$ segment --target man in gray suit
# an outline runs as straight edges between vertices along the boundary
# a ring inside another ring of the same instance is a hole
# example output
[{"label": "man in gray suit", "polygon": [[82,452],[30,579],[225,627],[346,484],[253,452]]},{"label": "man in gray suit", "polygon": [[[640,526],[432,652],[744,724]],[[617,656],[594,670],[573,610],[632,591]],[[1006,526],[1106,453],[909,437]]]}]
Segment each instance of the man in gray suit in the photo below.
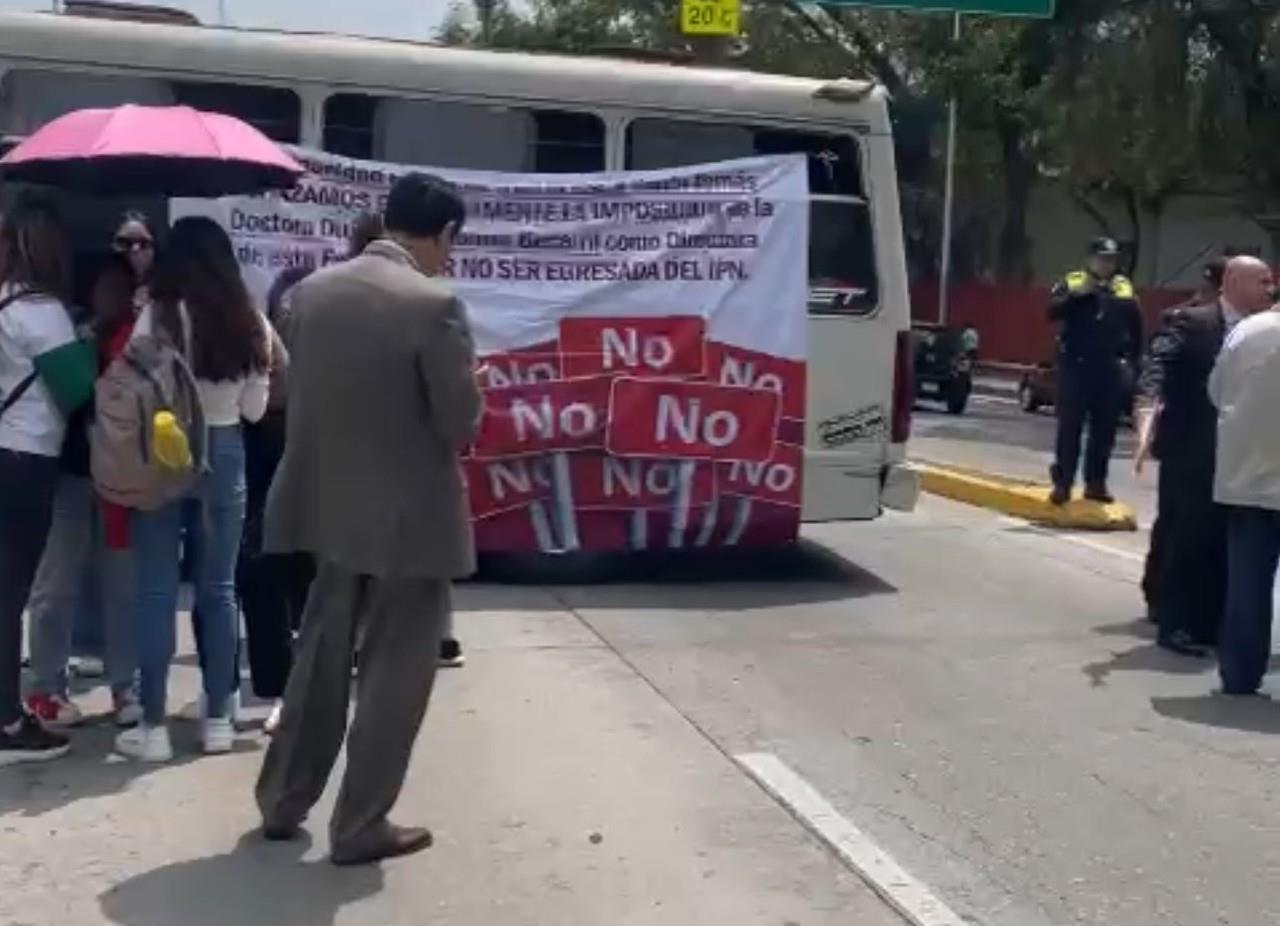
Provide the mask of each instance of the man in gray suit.
[{"label": "man in gray suit", "polygon": [[[279,729],[268,751],[256,790],[267,839],[290,840],[321,795],[347,733],[348,765],[330,827],[332,860],[338,865],[360,864],[419,851],[432,843],[429,830],[395,827],[386,819],[400,792],[433,684],[441,635],[450,610],[450,580],[473,572],[475,559],[467,501],[457,454],[473,437],[483,405],[474,374],[474,351],[462,303],[435,276],[443,271],[466,210],[455,188],[438,178],[413,173],[395,183],[385,207],[386,237],[369,245],[362,256],[314,274],[297,288],[289,344],[293,360],[285,453],[271,490],[266,517],[266,546],[274,552],[310,552],[317,564]],[[356,716],[347,732],[350,672],[357,634],[361,642]]]}]

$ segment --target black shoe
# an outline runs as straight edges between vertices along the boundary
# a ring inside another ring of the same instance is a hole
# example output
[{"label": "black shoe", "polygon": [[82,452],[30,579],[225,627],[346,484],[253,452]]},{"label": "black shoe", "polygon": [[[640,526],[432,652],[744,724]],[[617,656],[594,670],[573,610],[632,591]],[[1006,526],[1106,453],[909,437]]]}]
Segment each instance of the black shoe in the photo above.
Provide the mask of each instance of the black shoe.
[{"label": "black shoe", "polygon": [[1157,639],[1157,645],[1162,648],[1178,655],[1193,658],[1207,658],[1209,654],[1205,649],[1196,645],[1185,631],[1178,630],[1168,634],[1160,634]]},{"label": "black shoe", "polygon": [[1104,504],[1111,504],[1115,502],[1115,498],[1109,491],[1105,484],[1096,484],[1085,487],[1084,497],[1088,500]]},{"label": "black shoe", "polygon": [[361,844],[349,847],[337,846],[332,850],[331,861],[338,866],[352,866],[376,863],[383,860],[410,855],[425,850],[433,844],[432,834],[426,828],[407,828],[387,824],[383,832]]},{"label": "black shoe", "polygon": [[265,840],[272,842],[291,842],[301,837],[302,831],[299,824],[291,823],[284,823],[264,822],[262,829],[262,835]]},{"label": "black shoe", "polygon": [[1052,505],[1060,507],[1065,505],[1070,501],[1071,495],[1071,491],[1069,487],[1057,485],[1050,492],[1049,500]]},{"label": "black shoe", "polygon": [[460,644],[456,639],[447,638],[441,641],[439,657],[439,666],[449,668],[459,668],[465,665],[465,657]]},{"label": "black shoe", "polygon": [[24,713],[15,732],[8,732],[0,727],[0,767],[19,764],[54,760],[67,754],[71,744],[67,737],[48,730],[32,715]]}]

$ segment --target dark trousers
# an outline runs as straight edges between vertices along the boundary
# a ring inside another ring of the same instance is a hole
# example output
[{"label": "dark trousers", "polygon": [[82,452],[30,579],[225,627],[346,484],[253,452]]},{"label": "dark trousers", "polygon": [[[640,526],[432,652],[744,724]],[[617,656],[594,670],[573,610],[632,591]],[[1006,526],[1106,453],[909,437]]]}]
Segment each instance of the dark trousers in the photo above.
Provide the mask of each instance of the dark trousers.
[{"label": "dark trousers", "polygon": [[1277,567],[1280,562],[1280,512],[1261,508],[1231,507],[1228,511],[1228,549],[1229,571],[1226,609],[1219,650],[1219,668],[1224,691],[1240,694],[1257,692],[1269,666],[1273,615],[1273,592]]},{"label": "dark trousers", "polygon": [[304,554],[276,555],[263,553],[263,525],[270,486],[284,451],[285,439],[285,418],[283,412],[272,411],[258,423],[244,426],[247,496],[247,512],[244,538],[237,570],[237,588],[244,616],[253,689],[257,697],[275,699],[283,696],[293,660],[294,640],[300,625],[314,571],[311,557]]},{"label": "dark trousers", "polygon": [[57,459],[0,449],[0,726],[9,726],[21,717],[21,657],[23,634],[23,616],[48,535],[59,472]]},{"label": "dark trousers", "polygon": [[250,673],[254,693],[257,697],[274,700],[283,697],[292,666],[295,635],[300,628],[308,593],[314,574],[313,559],[307,554],[258,554],[250,556],[242,556],[237,568],[237,586],[245,622]]},{"label": "dark trousers", "polygon": [[1226,598],[1227,576],[1227,511],[1213,500],[1213,470],[1211,460],[1167,455],[1160,467],[1159,506],[1163,545],[1156,579],[1159,589],[1158,621],[1161,636],[1167,638],[1177,631],[1185,631],[1196,642],[1203,645],[1216,645]]},{"label": "dark trousers", "polygon": [[1164,490],[1160,489],[1160,507],[1151,529],[1148,551],[1145,560],[1141,586],[1149,617],[1157,621],[1162,599],[1162,581],[1166,571],[1168,520],[1163,511],[1164,505]]},{"label": "dark trousers", "polygon": [[1056,451],[1052,474],[1054,484],[1068,489],[1074,484],[1079,465],[1082,441],[1087,423],[1088,443],[1085,451],[1084,476],[1086,486],[1105,487],[1121,409],[1121,393],[1119,372],[1087,366],[1063,364],[1060,370],[1056,407],[1057,419]]},{"label": "dark trousers", "polygon": [[[299,824],[320,798],[347,734],[347,766],[330,825],[331,847],[349,849],[375,841],[385,832],[386,818],[400,793],[434,682],[437,665],[436,655],[450,607],[450,583],[439,579],[388,579],[357,575],[333,564],[320,564],[308,601],[294,670],[288,682],[280,728],[269,746],[255,793],[264,821],[271,825]],[[360,643],[358,698],[349,732],[347,726],[352,661],[358,636]]]}]

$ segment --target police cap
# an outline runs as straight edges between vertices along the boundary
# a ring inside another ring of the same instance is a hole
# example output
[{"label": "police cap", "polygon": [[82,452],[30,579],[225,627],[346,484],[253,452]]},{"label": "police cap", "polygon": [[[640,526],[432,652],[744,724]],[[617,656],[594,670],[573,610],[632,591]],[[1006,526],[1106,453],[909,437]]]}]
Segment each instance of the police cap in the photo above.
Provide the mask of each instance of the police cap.
[{"label": "police cap", "polygon": [[1099,237],[1092,240],[1089,246],[1088,253],[1092,256],[1115,257],[1120,255],[1120,248],[1118,243],[1114,238],[1106,237]]}]

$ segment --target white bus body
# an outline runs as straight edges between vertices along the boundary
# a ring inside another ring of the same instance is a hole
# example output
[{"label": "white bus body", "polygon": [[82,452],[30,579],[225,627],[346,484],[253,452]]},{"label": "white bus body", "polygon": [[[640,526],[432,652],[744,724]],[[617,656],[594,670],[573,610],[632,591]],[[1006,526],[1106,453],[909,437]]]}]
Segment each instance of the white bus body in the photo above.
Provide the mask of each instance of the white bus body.
[{"label": "white bus body", "polygon": [[238,115],[279,140],[353,156],[401,163],[513,171],[573,171],[665,167],[767,153],[804,152],[810,155],[812,202],[810,335],[803,520],[873,519],[885,507],[908,511],[918,495],[918,481],[904,460],[911,402],[908,296],[892,139],[885,92],[871,85],[614,60],[467,50],[391,41],[134,23],[43,14],[0,14],[0,137],[22,136],[57,115],[88,106],[183,103]]}]

